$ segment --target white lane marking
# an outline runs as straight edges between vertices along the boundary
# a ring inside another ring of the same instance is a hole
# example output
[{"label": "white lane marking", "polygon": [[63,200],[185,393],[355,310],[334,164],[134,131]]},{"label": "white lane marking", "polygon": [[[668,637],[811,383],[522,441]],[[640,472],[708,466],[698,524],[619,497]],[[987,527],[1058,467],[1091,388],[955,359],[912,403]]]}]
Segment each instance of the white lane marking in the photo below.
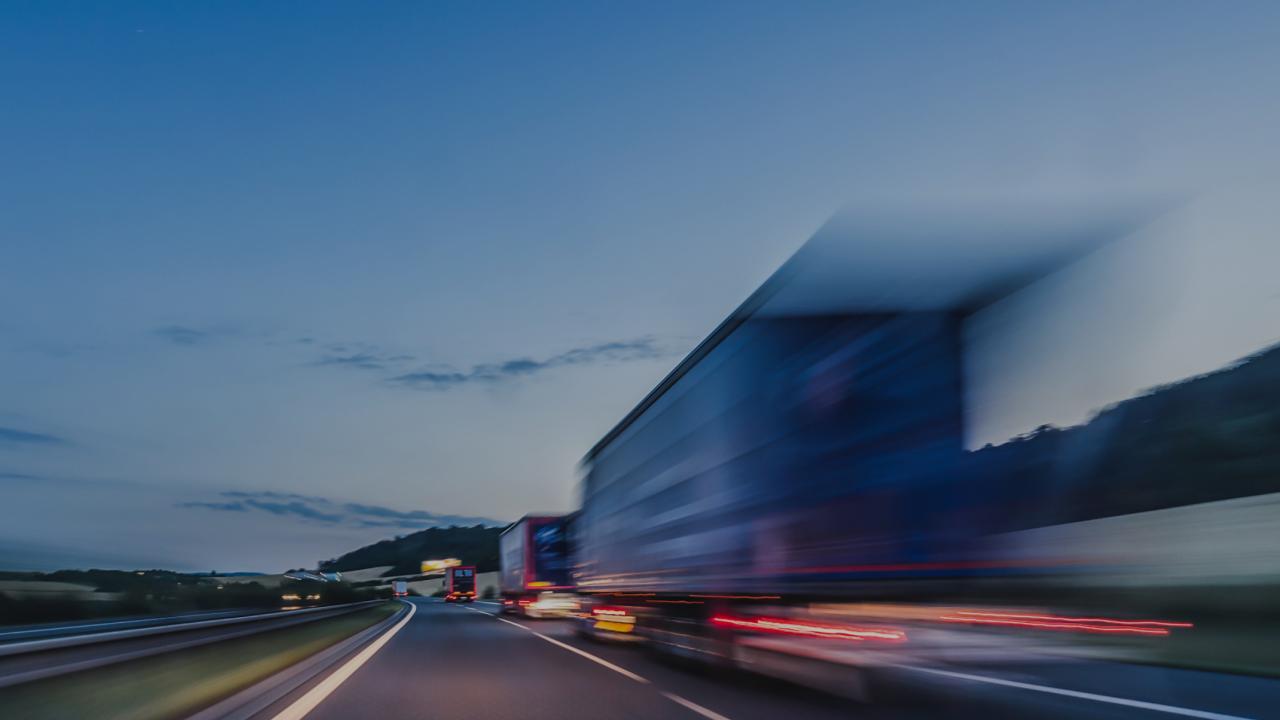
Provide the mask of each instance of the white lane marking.
[{"label": "white lane marking", "polygon": [[649,680],[604,659],[533,630],[525,625],[475,610],[482,614],[489,615],[499,621],[522,629],[547,642],[579,655],[630,679],[643,684],[650,684]]},{"label": "white lane marking", "polygon": [[1071,697],[1171,714],[1197,718],[1204,720],[1252,720],[1241,716],[1235,716],[1129,699],[1039,685],[977,675],[906,665],[895,665],[899,668],[943,676]]},{"label": "white lane marking", "polygon": [[649,680],[599,657],[579,649],[573,646],[537,632],[531,630],[533,635],[552,644],[572,652],[614,671],[637,682],[644,684],[650,684]]},{"label": "white lane marking", "polygon": [[273,720],[301,720],[321,703],[375,654],[408,623],[416,612],[416,604],[408,603],[410,609],[407,615],[358,654],[280,713],[274,716]]},{"label": "white lane marking", "polygon": [[673,693],[665,692],[661,692],[665,697],[685,707],[686,708],[711,720],[730,720],[725,716],[717,713]]},{"label": "white lane marking", "polygon": [[[466,608],[481,614],[488,615],[499,621],[522,629],[545,641],[590,660],[641,684],[653,684],[649,680],[599,657],[568,644],[533,630],[527,626],[482,611]],[[666,698],[710,720],[731,720],[729,718],[676,694],[664,691],[658,691]]]}]

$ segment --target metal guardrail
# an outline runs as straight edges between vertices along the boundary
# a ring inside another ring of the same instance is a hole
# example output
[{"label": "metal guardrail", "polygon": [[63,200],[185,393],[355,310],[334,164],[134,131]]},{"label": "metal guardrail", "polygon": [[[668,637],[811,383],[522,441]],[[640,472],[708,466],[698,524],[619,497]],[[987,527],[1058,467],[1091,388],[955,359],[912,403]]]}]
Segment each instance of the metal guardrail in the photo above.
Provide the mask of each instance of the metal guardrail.
[{"label": "metal guardrail", "polygon": [[409,610],[409,603],[402,600],[403,607],[391,616],[241,691],[189,716],[186,720],[254,720],[266,709],[313,680],[323,675],[359,651],[401,620]]},{"label": "metal guardrail", "polygon": [[29,653],[165,634],[285,618],[345,608],[353,609],[383,603],[384,599],[355,603],[321,606],[302,609],[260,613],[201,621],[182,622],[139,628],[25,641],[0,645],[0,658]]}]

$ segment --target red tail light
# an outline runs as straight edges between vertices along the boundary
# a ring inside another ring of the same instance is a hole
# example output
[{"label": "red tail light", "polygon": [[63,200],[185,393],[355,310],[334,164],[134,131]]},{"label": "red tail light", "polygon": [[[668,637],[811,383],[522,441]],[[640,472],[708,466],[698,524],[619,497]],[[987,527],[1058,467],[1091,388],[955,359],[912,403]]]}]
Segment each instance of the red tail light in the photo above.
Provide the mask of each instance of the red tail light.
[{"label": "red tail light", "polygon": [[628,617],[629,613],[625,608],[610,606],[599,606],[591,608],[591,613],[593,616],[616,617]]}]

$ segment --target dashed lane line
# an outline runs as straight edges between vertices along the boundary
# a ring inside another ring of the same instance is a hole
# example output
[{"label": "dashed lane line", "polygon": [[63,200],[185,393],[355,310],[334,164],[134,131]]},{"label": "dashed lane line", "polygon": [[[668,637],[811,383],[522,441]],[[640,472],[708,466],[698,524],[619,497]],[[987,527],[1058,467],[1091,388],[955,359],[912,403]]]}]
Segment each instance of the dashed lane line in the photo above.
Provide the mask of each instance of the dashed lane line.
[{"label": "dashed lane line", "polygon": [[730,720],[727,717],[670,692],[661,692],[664,696],[690,710],[711,720]]},{"label": "dashed lane line", "polygon": [[[534,630],[525,625],[483,611],[468,607],[470,611],[486,615],[506,624],[519,628],[551,644],[576,654],[641,684],[653,684],[650,680],[595,655]],[[711,720],[730,720],[729,718],[704,707],[677,694],[664,691],[659,691],[662,696],[672,701],[691,711]]]},{"label": "dashed lane line", "polygon": [[1164,713],[1207,720],[1252,720],[1241,716],[1236,716],[1161,704],[1084,692],[984,676],[937,669],[897,664],[899,668],[918,672],[959,679],[1070,697]]}]

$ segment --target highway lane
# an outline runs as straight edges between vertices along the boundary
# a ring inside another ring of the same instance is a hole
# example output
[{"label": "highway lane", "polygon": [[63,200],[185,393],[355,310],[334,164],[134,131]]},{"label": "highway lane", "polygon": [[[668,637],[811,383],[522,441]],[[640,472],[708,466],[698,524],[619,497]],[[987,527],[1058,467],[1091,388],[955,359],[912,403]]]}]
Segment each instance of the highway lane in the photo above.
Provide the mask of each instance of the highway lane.
[{"label": "highway lane", "polygon": [[[876,703],[862,704],[744,673],[703,671],[657,658],[641,648],[577,639],[567,621],[500,620],[493,605],[455,606],[417,598],[418,611],[408,624],[306,717],[310,720],[353,718],[514,719],[617,718],[703,718],[713,720],[755,720],[848,718],[1020,717],[1033,718],[1198,718],[1202,720],[1277,717],[1280,683],[1264,679],[1103,663],[1067,663],[1010,668],[988,668],[981,673],[947,677],[905,669],[890,674]],[[291,702],[287,700],[262,717],[272,717]]]}]

